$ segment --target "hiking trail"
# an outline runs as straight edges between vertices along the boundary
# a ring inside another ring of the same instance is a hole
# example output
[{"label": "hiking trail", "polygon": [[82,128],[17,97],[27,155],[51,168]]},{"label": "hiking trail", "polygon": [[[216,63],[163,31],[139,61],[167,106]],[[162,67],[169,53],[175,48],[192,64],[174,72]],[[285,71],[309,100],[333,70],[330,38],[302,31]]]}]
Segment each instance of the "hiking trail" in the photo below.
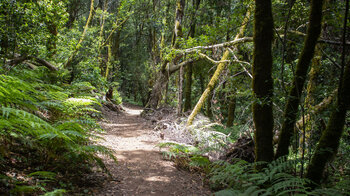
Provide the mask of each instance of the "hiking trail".
[{"label": "hiking trail", "polygon": [[128,104],[124,106],[125,112],[119,113],[104,109],[103,113],[106,119],[99,124],[107,131],[101,135],[105,139],[98,142],[101,144],[114,150],[118,160],[118,164],[113,163],[113,161],[105,158],[105,162],[113,177],[113,179],[106,180],[101,187],[94,191],[94,195],[173,195],[211,195],[209,189],[205,187],[203,181],[204,179],[197,174],[192,174],[187,171],[180,170],[175,167],[173,162],[164,160],[156,144],[162,141],[159,135],[154,132],[150,125],[150,122],[140,116],[142,108]]}]

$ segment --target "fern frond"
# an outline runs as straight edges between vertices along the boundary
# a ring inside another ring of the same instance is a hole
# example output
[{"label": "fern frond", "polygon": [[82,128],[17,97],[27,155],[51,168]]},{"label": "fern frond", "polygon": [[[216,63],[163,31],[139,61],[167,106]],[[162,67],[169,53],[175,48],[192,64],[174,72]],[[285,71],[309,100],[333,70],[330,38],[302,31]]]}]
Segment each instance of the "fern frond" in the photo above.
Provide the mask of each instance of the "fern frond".
[{"label": "fern frond", "polygon": [[64,193],[68,192],[64,189],[56,189],[56,190],[49,192],[46,193],[42,196],[63,196],[64,194]]}]

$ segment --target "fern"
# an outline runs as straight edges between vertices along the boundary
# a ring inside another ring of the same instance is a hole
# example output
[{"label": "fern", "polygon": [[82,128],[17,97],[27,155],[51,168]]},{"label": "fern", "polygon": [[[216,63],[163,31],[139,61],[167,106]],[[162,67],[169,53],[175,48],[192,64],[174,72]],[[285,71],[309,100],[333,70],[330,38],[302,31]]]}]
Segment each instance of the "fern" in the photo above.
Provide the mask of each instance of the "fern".
[{"label": "fern", "polygon": [[[72,85],[60,84],[58,80],[63,76],[61,71],[56,72],[55,75],[49,73],[46,68],[40,67],[34,70],[28,70],[18,65],[9,71],[7,75],[0,75],[0,162],[2,171],[11,168],[32,168],[27,178],[35,178],[37,183],[32,184],[28,181],[8,179],[0,176],[0,180],[6,182],[5,187],[12,188],[12,194],[36,194],[45,192],[46,183],[58,183],[56,177],[72,173],[78,175],[95,165],[107,173],[109,173],[100,156],[106,156],[118,163],[113,151],[103,146],[96,145],[94,141],[98,136],[94,135],[95,131],[101,131],[101,128],[96,121],[96,117],[100,117],[101,100],[95,98],[98,94],[97,89],[88,82],[79,82]],[[45,195],[62,195],[66,190],[57,189]]]},{"label": "fern", "polygon": [[64,189],[56,189],[56,190],[49,192],[46,193],[42,196],[63,196],[64,194],[64,193],[68,192]]},{"label": "fern", "polygon": [[11,108],[2,107],[0,110],[2,112],[0,128],[5,129],[14,129],[20,132],[24,135],[39,136],[43,134],[52,133],[63,138],[70,139],[61,133],[50,124],[37,116],[22,110]]},{"label": "fern", "polygon": [[43,179],[51,181],[54,181],[56,178],[57,173],[56,175],[56,173],[45,171],[39,171],[31,173],[27,176],[30,177],[35,177],[39,179]]},{"label": "fern", "polygon": [[267,164],[266,168],[263,171],[259,172],[254,169],[257,164],[264,164],[262,163],[257,163],[251,164],[243,161],[239,161],[232,165],[225,162],[219,162],[215,163],[211,170],[211,176],[210,180],[212,188],[217,189],[224,189],[224,190],[216,192],[215,195],[273,195],[279,196],[286,195],[332,195],[330,196],[346,195],[350,192],[345,180],[345,182],[341,182],[338,187],[330,188],[321,188],[314,190],[309,190],[307,186],[310,182],[306,179],[294,176],[290,172],[297,160],[286,160],[286,158],[282,158]]},{"label": "fern", "polygon": [[[23,72],[12,69],[17,76],[0,75],[0,136],[7,144],[0,143],[0,149],[4,149],[4,153],[9,149],[19,151],[15,153],[23,154],[21,160],[32,161],[40,165],[41,171],[32,172],[29,176],[41,179],[41,181],[54,181],[56,171],[43,171],[41,170],[54,168],[58,172],[67,173],[71,170],[93,164],[97,165],[107,172],[108,172],[102,160],[99,156],[104,155],[109,157],[117,162],[112,150],[102,146],[95,145],[91,139],[98,137],[93,135],[92,131],[101,129],[93,117],[98,115],[101,112],[97,110],[101,105],[97,99],[90,96],[92,91],[96,89],[87,83],[80,83],[67,88],[67,86],[62,87],[48,83],[43,80],[46,76],[45,69],[32,71],[24,70]],[[30,192],[44,191],[44,187],[25,185],[18,185],[11,192],[20,194]],[[1,153],[0,158],[1,163],[12,163],[5,160],[9,155]],[[57,192],[53,191],[51,195],[59,195],[63,193],[63,190],[58,189]],[[85,93],[78,93],[81,89]],[[79,94],[79,98],[74,96]],[[82,88],[83,85],[88,88]],[[11,147],[13,144],[16,148]]]}]

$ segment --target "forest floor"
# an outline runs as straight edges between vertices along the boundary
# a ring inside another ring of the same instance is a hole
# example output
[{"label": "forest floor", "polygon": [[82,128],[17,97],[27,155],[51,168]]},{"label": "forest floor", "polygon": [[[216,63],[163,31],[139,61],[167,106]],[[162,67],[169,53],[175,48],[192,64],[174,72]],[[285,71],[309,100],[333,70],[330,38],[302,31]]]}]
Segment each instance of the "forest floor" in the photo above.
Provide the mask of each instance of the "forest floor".
[{"label": "forest floor", "polygon": [[210,195],[209,188],[205,186],[204,179],[197,174],[192,174],[187,171],[177,169],[171,161],[164,160],[161,153],[156,145],[163,140],[159,136],[152,128],[151,122],[141,117],[142,108],[131,105],[124,105],[125,112],[119,113],[104,109],[103,113],[106,118],[100,124],[107,132],[101,135],[105,139],[99,143],[114,150],[118,160],[118,164],[107,158],[103,158],[106,164],[113,177],[107,178],[102,185],[93,192],[94,195],[179,195]]}]

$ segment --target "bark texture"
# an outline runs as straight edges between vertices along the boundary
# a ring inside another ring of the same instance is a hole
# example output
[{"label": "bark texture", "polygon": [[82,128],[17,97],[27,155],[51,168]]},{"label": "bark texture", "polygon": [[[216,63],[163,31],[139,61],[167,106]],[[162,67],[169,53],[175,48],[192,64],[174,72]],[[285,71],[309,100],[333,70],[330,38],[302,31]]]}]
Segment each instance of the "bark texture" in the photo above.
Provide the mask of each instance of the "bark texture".
[{"label": "bark texture", "polygon": [[300,55],[296,69],[296,72],[292,84],[292,86],[289,92],[286,105],[284,112],[284,118],[281,131],[280,133],[278,147],[276,153],[276,158],[283,156],[288,155],[289,151],[290,141],[293,134],[297,116],[299,104],[303,87],[307,76],[307,72],[311,61],[314,55],[315,47],[321,31],[322,17],[322,9],[324,0],[311,0],[311,9],[309,19],[309,24],[307,32],[307,35],[305,39],[304,46]]},{"label": "bark texture", "polygon": [[[175,21],[175,25],[174,29],[175,35],[174,39],[175,41],[173,46],[174,48],[178,48],[178,39],[183,37],[182,26],[182,24],[184,13],[185,0],[178,0],[177,3]],[[182,112],[182,108],[183,88],[183,66],[180,66],[180,68],[178,80],[178,96],[177,115],[180,116],[181,116]]]},{"label": "bark texture", "polygon": [[319,184],[322,178],[326,163],[330,161],[334,157],[337,152],[339,145],[340,139],[342,135],[344,128],[347,107],[349,107],[350,93],[348,89],[350,86],[350,62],[349,62],[345,71],[342,86],[344,87],[339,92],[337,103],[337,107],[334,108],[326,128],[323,132],[320,139],[315,152],[312,158],[308,168],[306,177],[316,183]]},{"label": "bark texture", "polygon": [[[306,177],[317,184],[319,184],[321,181],[325,167],[327,162],[331,161],[336,154],[339,147],[340,140],[343,133],[346,115],[347,109],[350,104],[350,62],[347,63],[345,70],[341,75],[338,89],[338,97],[336,106],[333,110],[331,116],[329,120],[326,129],[322,133],[321,137],[317,146],[314,154],[308,167]],[[347,19],[349,6],[349,0],[347,0],[346,3],[345,19],[344,22],[343,43],[342,66],[345,67],[345,57],[346,51],[345,49],[346,45],[345,40]],[[314,183],[311,187],[315,187]]]},{"label": "bark texture", "polygon": [[255,15],[254,32],[253,71],[253,77],[252,86],[254,95],[256,100],[253,104],[253,117],[255,128],[254,141],[255,139],[255,161],[262,161],[269,162],[273,160],[273,148],[272,144],[273,132],[273,118],[272,105],[273,85],[273,81],[271,76],[272,72],[272,58],[271,47],[273,36],[273,21],[271,4],[271,0],[256,0]]},{"label": "bark texture", "polygon": [[193,63],[190,63],[187,67],[185,72],[185,87],[184,91],[185,97],[184,110],[185,112],[191,110],[192,105],[191,102],[192,83]]},{"label": "bark texture", "polygon": [[232,127],[233,125],[234,120],[235,116],[236,101],[236,97],[235,95],[231,95],[234,96],[230,98],[230,100],[228,110],[228,117],[226,125],[228,127]]},{"label": "bark texture", "polygon": [[[185,84],[184,95],[185,99],[184,108],[184,112],[191,110],[192,106],[191,100],[192,86],[192,81],[193,67],[193,63],[190,63],[187,67],[185,71]],[[190,30],[189,35],[192,38],[194,38],[195,34],[196,26],[196,9],[197,11],[201,1],[202,0],[193,0],[192,2],[194,9],[194,10],[192,13]]]}]

